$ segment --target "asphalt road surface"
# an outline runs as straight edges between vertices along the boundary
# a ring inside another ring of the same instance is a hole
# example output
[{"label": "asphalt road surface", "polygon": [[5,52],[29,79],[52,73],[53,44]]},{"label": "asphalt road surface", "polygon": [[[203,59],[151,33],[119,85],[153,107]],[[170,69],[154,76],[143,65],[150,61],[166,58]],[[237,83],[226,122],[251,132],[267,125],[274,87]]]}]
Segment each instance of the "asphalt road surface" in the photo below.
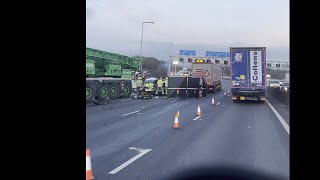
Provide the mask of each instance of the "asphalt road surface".
[{"label": "asphalt road surface", "polygon": [[[95,180],[154,179],[166,179],[177,173],[186,171],[190,168],[219,166],[224,164],[259,170],[267,173],[279,175],[289,179],[289,133],[267,102],[259,103],[249,101],[237,103],[233,103],[230,96],[224,96],[224,90],[229,90],[229,81],[223,80],[223,90],[204,98],[196,99],[179,99],[159,97],[150,100],[129,98],[114,101],[105,105],[87,106],[86,125],[86,145],[91,151],[92,170]],[[278,101],[267,96],[267,100],[289,126],[289,108],[284,106]],[[179,119],[180,129],[172,129],[176,111],[179,111]],[[196,118],[197,105],[200,105],[202,114],[201,118]],[[211,101],[214,96],[215,104],[212,108]]]}]

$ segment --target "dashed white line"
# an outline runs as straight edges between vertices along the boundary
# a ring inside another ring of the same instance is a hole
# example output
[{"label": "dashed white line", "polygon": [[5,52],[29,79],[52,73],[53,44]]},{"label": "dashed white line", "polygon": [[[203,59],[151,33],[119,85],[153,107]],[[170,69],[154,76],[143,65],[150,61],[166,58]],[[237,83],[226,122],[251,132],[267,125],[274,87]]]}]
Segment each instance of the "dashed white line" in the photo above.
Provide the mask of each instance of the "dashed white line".
[{"label": "dashed white line", "polygon": [[126,167],[127,166],[129,165],[144,155],[152,150],[153,149],[140,149],[132,147],[129,147],[130,150],[133,150],[131,149],[139,151],[140,153],[135,156],[124,163],[108,173],[109,174],[115,174]]},{"label": "dashed white line", "polygon": [[195,118],[192,120],[196,120],[200,118],[202,116],[199,116]]},{"label": "dashed white line", "polygon": [[217,103],[215,104],[218,105],[221,103],[219,102]]},{"label": "dashed white line", "polygon": [[124,114],[120,116],[125,116],[136,113],[141,111],[142,110],[139,110],[125,114]]},{"label": "dashed white line", "polygon": [[169,103],[176,102],[178,100],[172,100],[174,101],[170,101]]},{"label": "dashed white line", "polygon": [[288,125],[280,115],[275,109],[269,102],[270,101],[266,100],[267,103],[272,110],[275,114],[283,126],[289,135],[289,133],[290,129]]}]

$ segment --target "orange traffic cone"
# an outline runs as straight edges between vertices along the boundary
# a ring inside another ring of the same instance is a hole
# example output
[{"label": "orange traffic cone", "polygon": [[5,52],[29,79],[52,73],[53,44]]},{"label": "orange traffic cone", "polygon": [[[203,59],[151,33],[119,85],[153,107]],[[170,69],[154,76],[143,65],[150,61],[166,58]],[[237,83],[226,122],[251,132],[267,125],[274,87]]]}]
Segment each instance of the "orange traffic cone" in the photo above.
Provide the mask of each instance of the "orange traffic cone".
[{"label": "orange traffic cone", "polygon": [[91,180],[93,179],[91,165],[91,160],[90,149],[86,149],[86,180]]},{"label": "orange traffic cone", "polygon": [[180,128],[179,124],[178,115],[178,111],[175,116],[175,118],[173,128],[176,129]]},{"label": "orange traffic cone", "polygon": [[196,116],[201,116],[200,104],[199,106],[198,104],[197,113],[196,111]]}]

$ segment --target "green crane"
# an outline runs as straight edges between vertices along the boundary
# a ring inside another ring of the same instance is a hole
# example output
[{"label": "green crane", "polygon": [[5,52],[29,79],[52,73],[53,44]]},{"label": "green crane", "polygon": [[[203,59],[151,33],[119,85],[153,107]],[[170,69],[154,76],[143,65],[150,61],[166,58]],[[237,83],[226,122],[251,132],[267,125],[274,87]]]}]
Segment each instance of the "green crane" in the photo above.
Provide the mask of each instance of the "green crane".
[{"label": "green crane", "polygon": [[131,80],[133,70],[141,70],[142,64],[142,59],[127,56],[109,52],[99,50],[86,47],[86,77],[87,75],[86,84],[86,99],[87,103],[94,102],[102,102],[108,99],[116,99],[122,97],[130,97],[132,91],[132,87]]}]

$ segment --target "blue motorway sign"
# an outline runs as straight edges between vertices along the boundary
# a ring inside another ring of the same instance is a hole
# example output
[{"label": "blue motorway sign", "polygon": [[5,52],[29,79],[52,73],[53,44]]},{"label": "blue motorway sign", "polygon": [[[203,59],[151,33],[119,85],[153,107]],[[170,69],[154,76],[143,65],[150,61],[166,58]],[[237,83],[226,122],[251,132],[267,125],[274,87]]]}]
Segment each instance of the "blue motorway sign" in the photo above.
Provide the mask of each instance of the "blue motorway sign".
[{"label": "blue motorway sign", "polygon": [[218,52],[210,51],[206,51],[206,56],[209,57],[230,57],[230,52]]},{"label": "blue motorway sign", "polygon": [[196,51],[190,50],[179,50],[179,54],[181,55],[190,56],[196,56]]}]

